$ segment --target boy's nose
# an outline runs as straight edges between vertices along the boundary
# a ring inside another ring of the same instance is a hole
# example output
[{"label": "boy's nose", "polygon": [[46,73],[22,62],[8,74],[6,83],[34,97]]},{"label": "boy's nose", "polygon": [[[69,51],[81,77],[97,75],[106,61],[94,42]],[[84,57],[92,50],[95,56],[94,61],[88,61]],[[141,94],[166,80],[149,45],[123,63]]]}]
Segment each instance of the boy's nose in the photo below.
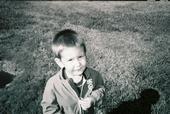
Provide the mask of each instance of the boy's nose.
[{"label": "boy's nose", "polygon": [[79,60],[75,60],[75,67],[79,67],[81,64]]}]

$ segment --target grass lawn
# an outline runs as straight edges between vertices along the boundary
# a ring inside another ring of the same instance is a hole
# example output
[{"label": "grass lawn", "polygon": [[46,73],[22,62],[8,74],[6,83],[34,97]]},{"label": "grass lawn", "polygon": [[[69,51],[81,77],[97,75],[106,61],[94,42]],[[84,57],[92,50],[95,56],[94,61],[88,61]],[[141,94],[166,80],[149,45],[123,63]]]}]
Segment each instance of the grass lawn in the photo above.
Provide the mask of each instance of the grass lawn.
[{"label": "grass lawn", "polygon": [[54,60],[54,56],[51,50],[50,45],[54,34],[64,28],[70,28],[79,32],[84,37],[87,48],[88,67],[89,66],[101,72],[104,79],[106,88],[106,94],[103,105],[101,108],[107,110],[116,109],[122,102],[129,101],[133,101],[140,98],[140,95],[143,90],[151,88],[159,93],[160,97],[156,103],[151,106],[152,114],[168,114],[170,111],[170,89],[170,37],[170,2],[83,2],[41,2],[39,1],[13,2],[2,0],[0,3],[0,70],[15,76],[12,82],[8,84],[4,88],[0,88],[0,114],[41,114],[42,112],[40,105],[45,84],[48,78],[55,74],[59,69]]}]

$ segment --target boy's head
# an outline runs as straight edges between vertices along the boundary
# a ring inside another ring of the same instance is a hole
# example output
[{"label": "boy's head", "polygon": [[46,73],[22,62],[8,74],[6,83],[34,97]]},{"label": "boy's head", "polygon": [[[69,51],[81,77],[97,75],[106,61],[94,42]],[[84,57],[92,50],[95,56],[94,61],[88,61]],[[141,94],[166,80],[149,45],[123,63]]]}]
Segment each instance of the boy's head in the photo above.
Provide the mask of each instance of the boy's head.
[{"label": "boy's head", "polygon": [[86,47],[84,43],[84,40],[78,36],[77,32],[74,31],[70,29],[66,29],[64,30],[63,30],[57,33],[54,38],[52,44],[52,49],[55,54],[56,54],[57,58],[61,59],[61,53],[64,49],[66,47],[81,47],[84,51],[86,54]]},{"label": "boy's head", "polygon": [[83,39],[81,39],[75,31],[68,29],[64,30],[63,30],[56,34],[53,40],[52,45],[52,49],[53,51],[56,55],[57,56],[55,60],[58,65],[62,68],[65,67],[66,74],[69,75],[75,76],[82,75],[86,67],[86,48]]}]

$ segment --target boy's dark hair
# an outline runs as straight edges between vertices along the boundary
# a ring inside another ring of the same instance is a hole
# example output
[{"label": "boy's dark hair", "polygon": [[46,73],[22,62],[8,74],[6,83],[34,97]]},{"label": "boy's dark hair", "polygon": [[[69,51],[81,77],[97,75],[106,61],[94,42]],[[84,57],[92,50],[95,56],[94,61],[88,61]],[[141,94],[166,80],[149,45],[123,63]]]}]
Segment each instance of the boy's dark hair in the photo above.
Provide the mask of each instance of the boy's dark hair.
[{"label": "boy's dark hair", "polygon": [[58,58],[61,58],[60,52],[61,54],[61,52],[64,48],[65,47],[71,47],[75,46],[77,47],[81,47],[83,48],[85,53],[86,53],[86,47],[83,39],[79,37],[78,36],[77,32],[73,31],[75,30],[68,29],[64,29],[66,30],[63,30],[57,33],[54,37],[52,44],[52,49],[54,53],[55,53]]}]

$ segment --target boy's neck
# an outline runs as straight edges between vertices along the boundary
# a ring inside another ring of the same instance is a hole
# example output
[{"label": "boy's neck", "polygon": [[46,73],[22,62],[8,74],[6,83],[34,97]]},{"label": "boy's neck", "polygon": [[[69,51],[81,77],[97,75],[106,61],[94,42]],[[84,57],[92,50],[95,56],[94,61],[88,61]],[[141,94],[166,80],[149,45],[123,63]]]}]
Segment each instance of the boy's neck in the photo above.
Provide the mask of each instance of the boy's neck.
[{"label": "boy's neck", "polygon": [[83,75],[74,76],[69,74],[65,71],[64,73],[65,77],[73,79],[74,83],[78,83],[82,80],[83,76]]},{"label": "boy's neck", "polygon": [[82,80],[83,76],[73,76],[72,78],[74,83],[78,83]]}]

